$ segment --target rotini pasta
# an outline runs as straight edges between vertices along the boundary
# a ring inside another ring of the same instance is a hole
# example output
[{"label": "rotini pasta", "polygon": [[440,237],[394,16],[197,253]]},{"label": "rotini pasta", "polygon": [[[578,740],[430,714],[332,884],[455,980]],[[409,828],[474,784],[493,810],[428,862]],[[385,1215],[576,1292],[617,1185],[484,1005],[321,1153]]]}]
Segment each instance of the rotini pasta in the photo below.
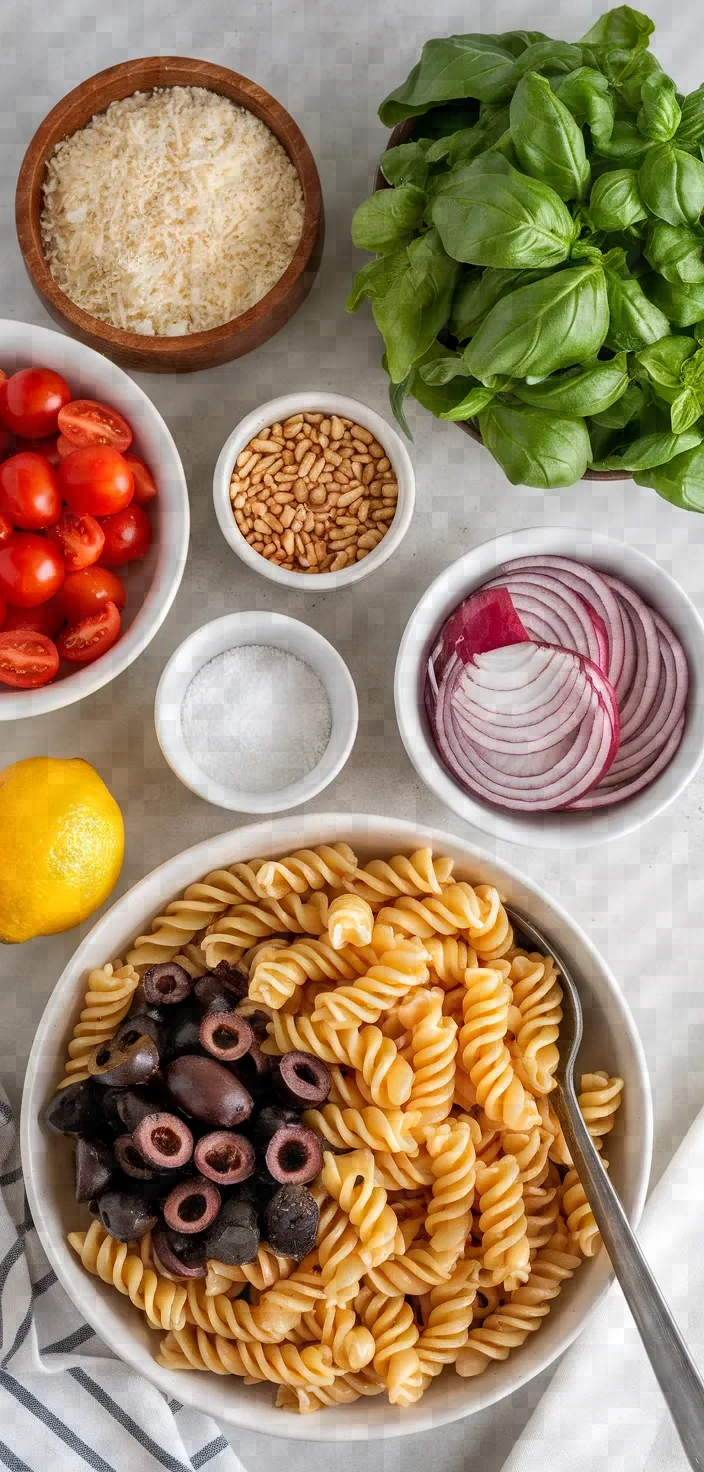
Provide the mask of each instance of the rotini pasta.
[{"label": "rotini pasta", "polygon": [[116,961],[89,972],[83,1008],[68,1046],[64,1077],[57,1087],[62,1088],[87,1078],[87,1057],[95,1046],[110,1039],[129,1010],[134,992],[139,982],[139,975],[132,965]]},{"label": "rotini pasta", "polygon": [[[236,963],[249,979],[248,995],[240,1005],[272,1059],[299,1050],[327,1063],[332,1081],[327,1101],[300,1117],[324,1142],[323,1169],[310,1188],[320,1213],[314,1247],[301,1263],[260,1243],[256,1257],[240,1266],[209,1259],[204,1278],[181,1281],[160,1262],[148,1232],[136,1243],[119,1243],[96,1221],[69,1239],[88,1271],[128,1296],[150,1325],[165,1332],[157,1359],[170,1369],[197,1369],[277,1386],[276,1405],[303,1415],[385,1392],[393,1406],[411,1406],[447,1365],[470,1377],[517,1349],[538,1326],[581,1259],[599,1248],[599,1233],[551,1102],[563,994],[553,960],[517,945],[497,889],[453,876],[453,862],[426,848],[359,866],[353,851],[343,842],[213,871],[166,907],[121,961],[90,972],[83,1010],[71,1041],[63,1086],[86,1078],[90,1049],[111,1037],[127,1013],[143,970],[158,961],[177,960],[194,979],[224,960]],[[612,1129],[624,1086],[622,1079],[597,1072],[582,1075],[579,1106],[598,1150]]]}]

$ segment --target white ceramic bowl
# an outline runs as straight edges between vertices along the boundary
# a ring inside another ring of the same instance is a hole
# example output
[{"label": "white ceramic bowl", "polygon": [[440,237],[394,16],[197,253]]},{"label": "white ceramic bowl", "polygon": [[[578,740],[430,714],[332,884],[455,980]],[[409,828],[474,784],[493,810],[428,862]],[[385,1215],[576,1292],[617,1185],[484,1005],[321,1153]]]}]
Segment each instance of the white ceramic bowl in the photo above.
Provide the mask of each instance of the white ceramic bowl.
[{"label": "white ceramic bowl", "polygon": [[0,721],[42,714],[70,705],[108,684],[138,657],[154,637],[170,609],[181,582],[187,556],[190,518],[187,486],[178,450],[164,420],[141,388],[126,373],[97,352],[70,337],[44,328],[5,319],[0,322],[0,367],[9,375],[21,367],[43,366],[63,374],[75,398],[88,398],[103,401],[123,414],[134,431],[134,451],[149,464],[158,486],[158,497],[148,508],[154,536],[149,553],[141,562],[130,565],[126,579],[128,599],[122,618],[123,632],[117,644],[94,663],[76,667],[41,689],[21,691],[0,684]]},{"label": "white ceramic bowl", "polygon": [[[358,704],[354,682],[345,662],[335,648],[313,628],[289,616],[263,611],[233,613],[207,624],[189,636],[173,653],[162,674],[155,697],[155,721],[158,740],[168,764],[185,785],[209,802],[234,811],[259,814],[284,812],[316,796],[336,777],[349,758],[357,734]],[[187,688],[202,666],[224,651],[243,645],[274,646],[300,658],[315,671],[328,693],[333,724],[327,748],[317,765],[302,779],[276,791],[255,793],[221,784],[205,774],[190,755],[184,740],[181,722],[181,708]]]},{"label": "white ceramic bowl", "polygon": [[[395,706],[400,733],[409,758],[425,784],[453,812],[483,832],[497,838],[532,846],[573,849],[619,837],[639,828],[675,800],[695,774],[704,754],[704,624],[694,605],[680,586],[648,556],[625,542],[586,530],[544,527],[518,530],[477,546],[443,571],[422,596],[409,620],[399,648],[395,674]],[[668,767],[647,788],[613,807],[578,813],[510,814],[472,796],[454,779],[439,757],[424,707],[423,692],[427,659],[441,628],[456,606],[510,559],[541,553],[575,558],[626,581],[671,624],[686,652],[690,677],[687,717],[682,742]]]},{"label": "white ceramic bowl", "polygon": [[22,1161],[31,1211],[47,1255],[70,1298],[107,1345],[170,1396],[213,1415],[226,1424],[287,1437],[338,1442],[371,1439],[420,1431],[469,1415],[521,1388],[563,1352],[584,1326],[610,1283],[610,1265],[604,1253],[583,1264],[538,1332],[504,1362],[492,1365],[481,1377],[466,1380],[448,1372],[436,1380],[419,1403],[403,1411],[388,1405],[385,1397],[364,1398],[351,1405],[306,1418],[272,1409],[272,1386],[247,1387],[239,1379],[161,1369],[153,1359],[159,1341],[130,1302],[86,1272],[66,1241],[66,1232],[89,1225],[87,1209],[76,1205],[73,1192],[73,1148],[44,1129],[38,1117],[61,1075],[66,1046],[81,1006],[87,970],[121,954],[166,904],[209,871],[255,855],[266,858],[317,844],[348,840],[365,863],[372,856],[409,853],[424,843],[455,858],[458,875],[497,884],[506,899],[522,909],[570,958],[584,1006],[585,1037],[579,1060],[583,1068],[603,1067],[625,1079],[624,1102],[608,1147],[612,1176],[633,1226],[638,1222],[645,1197],[651,1157],[652,1117],[646,1064],[632,1018],[614,977],[587,937],[559,905],[508,864],[492,860],[474,844],[400,820],[342,813],[288,817],[218,835],[167,861],[125,895],[98,922],[79,947],[54,989],[37,1031],[27,1069],[21,1120]]},{"label": "white ceramic bowl", "polygon": [[[311,390],[273,399],[245,417],[233,431],[225,443],[216,464],[213,482],[214,505],[219,525],[226,540],[239,557],[255,571],[281,585],[317,593],[345,587],[365,577],[383,564],[401,543],[410,525],[415,499],[415,478],[409,454],[398,433],[375,411],[358,401],[334,393]],[[384,449],[396,473],[398,486],[397,511],[387,533],[366,558],[340,571],[311,575],[285,570],[254,551],[237,526],[230,499],[230,480],[237,457],[252,438],[268,425],[282,421],[300,411],[351,418],[372,433]]]}]

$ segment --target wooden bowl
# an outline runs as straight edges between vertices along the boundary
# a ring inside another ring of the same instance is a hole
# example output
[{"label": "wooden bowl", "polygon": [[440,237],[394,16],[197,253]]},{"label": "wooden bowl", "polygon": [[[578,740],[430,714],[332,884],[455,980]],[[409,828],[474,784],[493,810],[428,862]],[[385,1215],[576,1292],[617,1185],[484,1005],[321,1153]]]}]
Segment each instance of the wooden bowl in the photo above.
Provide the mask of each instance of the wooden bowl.
[{"label": "wooden bowl", "polygon": [[[416,118],[409,118],[396,125],[390,134],[387,147],[392,148],[410,140],[417,120]],[[632,479],[632,473],[624,471],[611,471],[601,472],[588,469],[581,479],[595,481],[616,481],[626,479]],[[457,427],[478,443],[483,444],[482,437],[478,429],[474,428],[470,422],[457,422]],[[379,165],[376,172],[374,186],[375,191],[391,187],[385,178]]]},{"label": "wooden bowl", "polygon": [[[184,372],[213,367],[248,353],[273,336],[295,314],[309,292],[319,268],[324,238],[324,213],[320,182],[314,158],[298,126],[279,102],[252,81],[224,67],[194,59],[174,57],[151,57],[130,61],[99,72],[68,93],[48,114],[28,146],[19,174],[16,195],[16,225],[19,244],[31,282],[53,318],[72,335],[126,367],[141,371]],[[202,87],[220,94],[249,110],[266,124],[285,149],[299,176],[304,198],[304,228],[294,256],[281,278],[259,302],[237,317],[213,329],[177,337],[145,337],[107,324],[77,307],[56,284],[45,259],[41,237],[42,190],[47,160],[57,143],[85,126],[94,115],[135,92],[177,86]]]}]

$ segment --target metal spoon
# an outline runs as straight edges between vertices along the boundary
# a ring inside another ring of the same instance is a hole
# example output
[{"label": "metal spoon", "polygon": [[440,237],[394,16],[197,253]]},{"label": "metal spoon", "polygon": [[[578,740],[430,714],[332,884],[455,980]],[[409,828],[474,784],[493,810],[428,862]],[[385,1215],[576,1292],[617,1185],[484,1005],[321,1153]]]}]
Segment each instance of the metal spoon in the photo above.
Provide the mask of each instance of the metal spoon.
[{"label": "metal spoon", "polygon": [[574,1083],[574,1067],[582,1036],[582,1007],[577,988],[563,959],[537,928],[516,909],[504,907],[515,929],[556,962],[561,974],[563,1017],[558,1045],[560,1058],[555,1076],[557,1085],[551,1097],[573,1160],[616,1275],[630,1309],[691,1467],[697,1472],[704,1472],[704,1383],[641,1250],[612,1183],[600,1159],[579,1108]]}]

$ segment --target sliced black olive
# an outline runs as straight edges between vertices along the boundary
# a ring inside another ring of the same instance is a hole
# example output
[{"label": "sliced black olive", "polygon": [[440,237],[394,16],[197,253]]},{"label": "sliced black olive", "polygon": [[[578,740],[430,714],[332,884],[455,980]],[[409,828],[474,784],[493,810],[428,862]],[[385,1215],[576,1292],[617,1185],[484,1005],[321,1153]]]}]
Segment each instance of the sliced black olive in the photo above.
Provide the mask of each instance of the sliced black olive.
[{"label": "sliced black olive", "polygon": [[221,1208],[220,1192],[214,1184],[201,1176],[197,1176],[182,1182],[170,1192],[163,1205],[163,1214],[166,1225],[179,1232],[188,1234],[207,1230],[215,1220]]},{"label": "sliced black olive", "polygon": [[125,1039],[113,1038],[97,1044],[90,1054],[87,1063],[88,1073],[104,1085],[120,1087],[142,1084],[152,1078],[158,1066],[159,1058],[157,1047],[151,1038],[146,1035],[138,1034],[134,1040],[129,1042]]},{"label": "sliced black olive", "polygon": [[78,1138],[75,1147],[75,1193],[77,1202],[87,1202],[102,1195],[112,1182],[115,1168],[115,1161],[109,1148],[99,1140],[82,1138]]},{"label": "sliced black olive", "polygon": [[168,1006],[182,1003],[190,995],[194,982],[184,967],[174,961],[159,963],[149,968],[145,973],[142,980],[143,995],[149,1005]]},{"label": "sliced black olive", "polygon": [[193,1153],[193,1136],[189,1127],[179,1116],[170,1112],[161,1111],[147,1114],[134,1129],[133,1136],[135,1145],[147,1163],[161,1170],[183,1167],[190,1159]]}]

